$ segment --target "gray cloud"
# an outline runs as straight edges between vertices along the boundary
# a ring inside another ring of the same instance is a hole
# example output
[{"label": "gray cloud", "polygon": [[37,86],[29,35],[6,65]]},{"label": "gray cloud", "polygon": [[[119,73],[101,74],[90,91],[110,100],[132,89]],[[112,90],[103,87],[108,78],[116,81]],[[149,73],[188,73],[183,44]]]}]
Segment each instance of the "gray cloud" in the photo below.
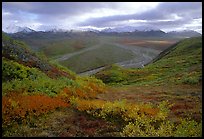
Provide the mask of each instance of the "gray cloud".
[{"label": "gray cloud", "polygon": [[[121,3],[105,2],[89,2],[91,3],[85,2],[3,2],[2,4],[2,8],[5,12],[9,12],[13,14],[8,16],[3,17],[4,21],[2,22],[12,22],[15,20],[21,21],[23,23],[29,22],[29,19],[39,23],[50,25],[59,24],[63,24],[63,20],[66,19],[75,17],[83,14],[92,12],[97,9],[104,8],[117,8],[120,4]],[[23,16],[25,16],[28,18],[23,18]]]},{"label": "gray cloud", "polygon": [[[109,2],[49,2],[2,2],[2,8],[4,12],[11,13],[6,15],[2,15],[2,23],[5,24],[12,23],[28,25],[34,23],[38,23],[42,24],[42,27],[46,25],[61,25],[65,24],[65,20],[71,22],[75,19],[87,13],[93,13],[97,10],[104,8],[118,10],[124,8],[123,3]],[[148,25],[155,26],[162,29],[169,28],[175,28],[185,26],[183,25],[192,23],[193,19],[197,19],[202,18],[202,2],[164,2],[166,3],[161,3],[152,9],[152,8],[143,12],[138,13],[138,8],[134,14],[118,15],[101,17],[89,18],[85,21],[78,19],[76,23],[73,23],[77,26],[84,26],[105,27],[109,27],[127,25],[127,20],[143,20],[147,22],[139,23],[129,23],[134,26],[141,25]],[[178,19],[175,18],[176,15]],[[195,26],[191,28],[196,28]]]},{"label": "gray cloud", "polygon": [[[92,18],[85,21],[86,22],[79,23],[79,25],[83,25],[85,26],[89,25],[96,26],[100,27],[107,26],[113,22],[116,21],[135,20],[146,20],[151,22],[151,20],[161,20],[170,19],[174,20],[174,16],[176,15],[182,18],[182,23],[189,22],[188,20],[191,20],[195,18],[202,18],[202,3],[200,2],[180,2],[176,3],[169,2],[165,3],[162,3],[153,9],[150,10],[139,14],[135,13],[136,14],[126,15],[121,15],[111,16],[100,18]],[[179,24],[180,26],[181,20],[176,20],[174,21],[170,21],[162,22],[158,21],[157,24],[161,23],[162,24],[166,24],[170,25],[175,24]]]},{"label": "gray cloud", "polygon": [[81,14],[85,12],[89,12],[94,10],[98,8],[113,8],[117,7],[118,3],[93,2],[89,3],[85,2],[14,2],[16,3],[10,2],[5,2],[7,3],[3,3],[3,8],[13,13],[21,11],[27,12],[35,14],[55,16],[55,15],[60,16],[69,16]]}]

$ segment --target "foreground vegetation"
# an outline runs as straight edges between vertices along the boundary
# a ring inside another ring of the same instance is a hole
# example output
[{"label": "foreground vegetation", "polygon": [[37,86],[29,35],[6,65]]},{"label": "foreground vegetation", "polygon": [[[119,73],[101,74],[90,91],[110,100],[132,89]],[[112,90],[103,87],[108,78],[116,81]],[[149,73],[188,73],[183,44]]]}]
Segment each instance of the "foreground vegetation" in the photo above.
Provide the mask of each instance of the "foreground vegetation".
[{"label": "foreground vegetation", "polygon": [[[192,88],[201,84],[201,58],[202,42],[200,38],[187,39],[182,42],[169,53],[154,63],[149,65],[143,69],[123,69],[117,66],[113,66],[95,75],[98,79],[94,77],[81,77],[62,66],[44,61],[39,58],[40,62],[35,62],[36,56],[29,50],[24,51],[27,47],[23,44],[24,48],[10,38],[3,36],[3,48],[13,48],[14,46],[20,50],[26,58],[27,54],[32,55],[33,64],[28,63],[18,56],[12,55],[17,53],[9,50],[3,51],[2,66],[2,120],[3,136],[126,136],[180,136],[184,137],[193,136],[202,136],[202,122],[201,118],[195,118],[191,116],[180,117],[172,121],[172,108],[178,105],[166,100],[157,103],[153,103],[149,101],[143,102],[133,102],[123,99],[111,101],[103,97],[98,96],[108,94],[114,96],[114,91],[119,92],[126,87],[126,91],[135,90],[135,87],[141,87],[141,91],[145,94],[145,90],[146,86],[164,86],[167,84],[172,86],[188,84]],[[197,114],[202,115],[202,111],[200,110],[201,100],[196,96],[190,96],[191,99],[198,99],[198,109]],[[46,71],[46,66],[56,70],[55,74]],[[109,84],[109,86],[104,84],[103,82]]]}]

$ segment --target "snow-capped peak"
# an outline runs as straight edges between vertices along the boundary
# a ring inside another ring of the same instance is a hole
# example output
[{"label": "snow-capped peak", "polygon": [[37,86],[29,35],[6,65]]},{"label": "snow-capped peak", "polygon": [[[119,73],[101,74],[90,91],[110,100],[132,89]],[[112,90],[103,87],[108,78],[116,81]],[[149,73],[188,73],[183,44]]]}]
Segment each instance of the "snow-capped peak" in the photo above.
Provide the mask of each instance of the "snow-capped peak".
[{"label": "snow-capped peak", "polygon": [[27,27],[22,27],[14,25],[10,25],[8,26],[2,30],[7,33],[11,33],[24,32],[25,33],[34,32],[34,30]]},{"label": "snow-capped peak", "polygon": [[31,32],[36,32],[34,30],[27,27],[21,28],[22,30],[20,32],[28,33]]}]

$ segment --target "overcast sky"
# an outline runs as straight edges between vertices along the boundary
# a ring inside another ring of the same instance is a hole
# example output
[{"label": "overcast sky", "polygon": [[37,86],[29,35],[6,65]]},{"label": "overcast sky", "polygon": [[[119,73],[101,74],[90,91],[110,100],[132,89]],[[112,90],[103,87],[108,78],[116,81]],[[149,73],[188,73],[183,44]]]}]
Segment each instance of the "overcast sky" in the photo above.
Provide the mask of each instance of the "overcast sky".
[{"label": "overcast sky", "polygon": [[155,2],[93,2],[2,2],[2,25],[3,29],[10,25],[25,26],[29,27],[35,30],[45,30],[51,27],[56,27],[64,29],[77,28],[79,27],[84,28],[88,27],[102,29],[107,27],[132,26],[149,26],[153,27],[158,28],[164,31],[180,30],[189,29],[197,31],[201,33],[202,31],[202,2],[165,2],[161,3]]}]

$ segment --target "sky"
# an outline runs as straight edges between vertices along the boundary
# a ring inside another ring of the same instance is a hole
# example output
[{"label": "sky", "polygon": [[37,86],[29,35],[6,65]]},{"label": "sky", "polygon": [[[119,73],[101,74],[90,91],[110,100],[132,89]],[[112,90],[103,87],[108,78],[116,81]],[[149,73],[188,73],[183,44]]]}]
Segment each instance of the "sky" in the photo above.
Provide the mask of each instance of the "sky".
[{"label": "sky", "polygon": [[102,29],[111,27],[112,28],[116,27],[133,26],[149,26],[153,27],[158,28],[166,32],[170,31],[189,30],[194,30],[202,34],[202,2],[2,2],[2,30],[9,26],[14,25],[24,27],[28,27],[37,31],[40,30],[44,31],[53,28],[69,29],[84,28]]}]

